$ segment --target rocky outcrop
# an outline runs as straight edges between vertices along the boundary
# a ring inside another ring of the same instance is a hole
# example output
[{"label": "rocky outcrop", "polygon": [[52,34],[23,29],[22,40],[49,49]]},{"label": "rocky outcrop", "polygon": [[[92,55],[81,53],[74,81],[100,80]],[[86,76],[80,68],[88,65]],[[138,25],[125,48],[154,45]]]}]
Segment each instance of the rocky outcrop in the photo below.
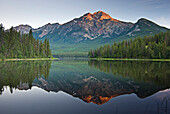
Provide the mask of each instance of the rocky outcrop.
[{"label": "rocky outcrop", "polygon": [[35,34],[39,35],[36,37],[41,38],[47,35],[47,34],[51,34],[60,27],[60,24],[58,23],[51,24],[49,23],[37,29],[35,29],[33,30],[34,34]]}]

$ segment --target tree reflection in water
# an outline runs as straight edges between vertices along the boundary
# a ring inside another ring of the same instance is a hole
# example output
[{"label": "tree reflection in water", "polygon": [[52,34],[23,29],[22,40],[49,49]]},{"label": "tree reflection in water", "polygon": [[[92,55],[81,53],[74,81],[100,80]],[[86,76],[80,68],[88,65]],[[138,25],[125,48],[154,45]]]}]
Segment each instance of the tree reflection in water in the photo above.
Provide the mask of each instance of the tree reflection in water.
[{"label": "tree reflection in water", "polygon": [[56,92],[63,91],[75,97],[77,97],[88,103],[92,102],[96,104],[101,105],[107,102],[114,97],[122,95],[134,93],[140,98],[145,98],[152,95],[161,90],[166,89],[170,87],[169,80],[170,82],[170,63],[166,62],[153,62],[131,61],[87,61],[71,61],[26,61],[20,61],[18,62],[1,62],[0,67],[0,82],[1,94],[3,91],[5,86],[9,86],[12,94],[13,89],[25,90],[29,89],[33,86],[39,87],[49,92],[50,91]]},{"label": "tree reflection in water", "polygon": [[49,75],[49,71],[51,66],[51,61],[11,61],[7,61],[5,62],[1,62],[0,67],[0,86],[1,90],[0,92],[1,94],[4,89],[3,87],[5,86],[9,86],[10,88],[11,94],[14,88],[15,89],[17,88],[22,90],[23,89],[30,89],[32,86],[33,80],[36,78],[42,77],[46,79],[47,79]]}]

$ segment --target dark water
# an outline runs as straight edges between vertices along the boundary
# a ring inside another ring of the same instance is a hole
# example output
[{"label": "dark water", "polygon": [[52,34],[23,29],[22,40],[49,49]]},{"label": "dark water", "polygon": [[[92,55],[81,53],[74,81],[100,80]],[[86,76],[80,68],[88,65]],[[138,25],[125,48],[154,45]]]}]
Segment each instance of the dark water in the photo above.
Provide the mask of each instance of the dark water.
[{"label": "dark water", "polygon": [[0,62],[0,114],[69,114],[137,114],[170,114],[170,62],[147,62],[125,61],[94,61],[65,60],[61,61],[22,61],[4,62]]}]

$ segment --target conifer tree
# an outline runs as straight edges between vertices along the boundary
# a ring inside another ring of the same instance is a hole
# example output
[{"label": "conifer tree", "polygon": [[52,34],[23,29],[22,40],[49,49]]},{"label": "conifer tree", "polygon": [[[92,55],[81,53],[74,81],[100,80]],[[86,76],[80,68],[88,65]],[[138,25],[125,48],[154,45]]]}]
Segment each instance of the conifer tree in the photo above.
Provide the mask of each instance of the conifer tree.
[{"label": "conifer tree", "polygon": [[40,40],[36,39],[38,40],[34,39],[34,38],[32,34],[32,30],[29,31],[29,34],[22,34],[19,32],[17,32],[12,26],[9,30],[5,31],[4,32],[4,28],[2,24],[0,24],[0,59],[5,58],[25,58],[42,57],[52,57],[49,41],[45,40],[44,43],[38,41]]}]

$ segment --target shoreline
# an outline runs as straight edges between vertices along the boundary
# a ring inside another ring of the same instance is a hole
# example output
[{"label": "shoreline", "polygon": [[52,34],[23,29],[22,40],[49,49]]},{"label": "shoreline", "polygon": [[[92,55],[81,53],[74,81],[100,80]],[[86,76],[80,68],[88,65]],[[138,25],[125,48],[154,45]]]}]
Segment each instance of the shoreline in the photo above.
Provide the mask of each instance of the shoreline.
[{"label": "shoreline", "polygon": [[124,61],[161,61],[170,62],[170,59],[136,59],[122,58],[90,58],[90,60],[111,60],[115,61],[113,60],[117,61],[121,60]]},{"label": "shoreline", "polygon": [[[170,59],[136,59],[122,58],[89,58],[89,60],[94,60],[103,61],[101,60],[108,61],[161,61],[170,62]],[[57,60],[60,58],[26,58],[24,59],[14,58],[12,59],[0,59],[0,61],[17,61],[32,60]],[[61,58],[64,59],[71,59],[69,58]],[[74,59],[76,59],[75,57]],[[84,57],[83,59],[85,59]]]},{"label": "shoreline", "polygon": [[18,61],[31,60],[55,60],[59,58],[26,58],[24,59],[14,58],[12,59],[0,59],[0,61]]}]

